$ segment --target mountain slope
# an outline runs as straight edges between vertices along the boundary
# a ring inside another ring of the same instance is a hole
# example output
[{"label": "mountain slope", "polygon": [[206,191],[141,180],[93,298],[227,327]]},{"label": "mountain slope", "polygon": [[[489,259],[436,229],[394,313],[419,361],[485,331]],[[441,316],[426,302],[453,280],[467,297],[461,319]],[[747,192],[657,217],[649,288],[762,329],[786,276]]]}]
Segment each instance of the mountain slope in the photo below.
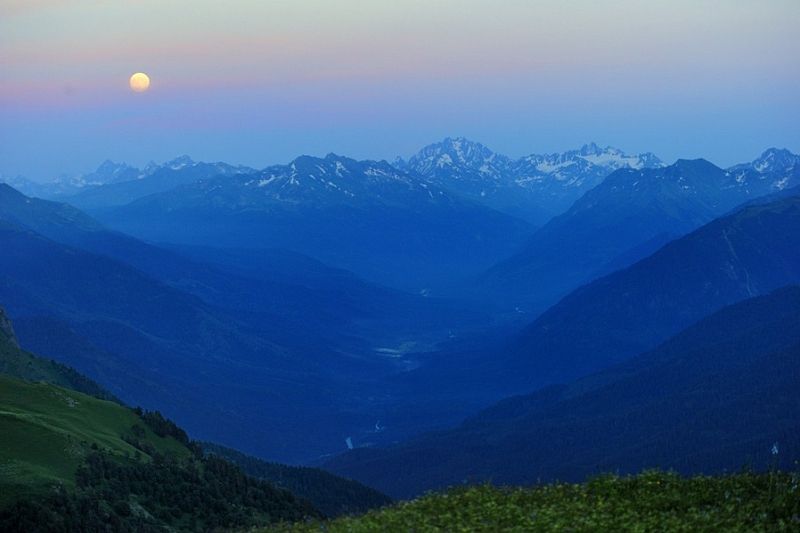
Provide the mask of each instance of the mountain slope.
[{"label": "mountain slope", "polygon": [[2,308],[0,308],[0,373],[29,381],[42,381],[68,388],[105,400],[118,401],[115,397],[102,387],[69,367],[50,360],[40,358],[20,349],[10,321]]},{"label": "mountain slope", "polygon": [[281,322],[287,331],[300,329],[309,322],[317,324],[317,333],[326,336],[328,343],[340,345],[348,339],[342,349],[370,349],[364,343],[390,344],[414,337],[423,342],[441,335],[446,331],[485,319],[483,315],[459,302],[450,302],[413,295],[367,283],[347,271],[332,268],[303,255],[281,250],[239,250],[208,247],[198,248],[181,248],[177,252],[148,244],[121,233],[110,231],[82,212],[66,204],[27,197],[6,185],[0,184],[0,218],[30,229],[59,242],[123,262],[166,284],[199,297],[208,303],[231,310],[239,321],[250,323],[255,327],[266,322]]},{"label": "mountain slope", "polygon": [[102,225],[81,211],[67,204],[59,203],[28,197],[5,183],[0,183],[0,219],[21,226],[27,227],[42,234],[55,239],[77,233],[99,231],[103,229]]},{"label": "mountain slope", "polygon": [[[142,425],[133,411],[114,403],[100,400],[74,391],[43,383],[29,383],[0,374],[0,401],[3,411],[0,421],[3,427],[2,458],[5,467],[0,474],[0,485],[4,486],[2,504],[8,504],[10,499],[28,494],[38,494],[48,490],[53,483],[61,483],[71,487],[75,485],[75,473],[93,444],[100,446],[117,456],[133,456],[138,449],[121,438],[135,425]],[[144,438],[157,452],[188,457],[190,452],[172,438],[159,438],[152,431],[145,428]],[[77,448],[75,453],[70,452],[71,447]]]},{"label": "mountain slope", "polygon": [[[800,407],[796,393],[800,385],[800,287],[793,286],[729,306],[682,331],[654,350],[625,363],[564,386],[554,386],[526,396],[507,399],[473,417],[454,430],[433,433],[387,449],[361,449],[335,459],[326,465],[331,471],[358,479],[396,496],[407,496],[467,480],[490,480],[503,484],[528,484],[540,479],[578,480],[595,473],[608,471],[633,472],[652,467],[673,468],[682,472],[705,473],[738,468],[746,464],[762,468],[773,458],[787,468],[800,452]],[[772,458],[768,450],[778,441],[780,456]]]},{"label": "mountain slope", "polygon": [[305,254],[383,284],[418,290],[436,284],[443,285],[487,267],[496,259],[513,251],[527,233],[527,224],[495,211],[458,198],[416,176],[397,170],[386,162],[358,161],[331,154],[324,158],[301,157],[289,164],[270,167],[254,175],[236,176],[203,180],[144,198],[120,208],[96,213],[98,217],[112,227],[152,241],[193,245],[244,248],[284,248]]},{"label": "mountain slope", "polygon": [[750,189],[732,173],[719,168],[704,160],[680,160],[669,167],[642,170],[622,169],[611,174],[599,185],[585,193],[567,212],[555,218],[536,231],[522,252],[496,265],[485,274],[481,281],[483,286],[524,301],[538,310],[545,309],[574,288],[616,269],[623,268],[648,255],[670,240],[680,236],[725,213],[752,197]]},{"label": "mountain slope", "polygon": [[726,305],[800,281],[800,197],[796,196],[766,204],[743,208],[733,214],[715,220],[682,238],[668,244],[652,255],[630,267],[597,280],[574,291],[535,320],[509,348],[509,356],[502,358],[510,376],[523,370],[531,386],[572,378],[594,371],[650,348],[692,323]]}]

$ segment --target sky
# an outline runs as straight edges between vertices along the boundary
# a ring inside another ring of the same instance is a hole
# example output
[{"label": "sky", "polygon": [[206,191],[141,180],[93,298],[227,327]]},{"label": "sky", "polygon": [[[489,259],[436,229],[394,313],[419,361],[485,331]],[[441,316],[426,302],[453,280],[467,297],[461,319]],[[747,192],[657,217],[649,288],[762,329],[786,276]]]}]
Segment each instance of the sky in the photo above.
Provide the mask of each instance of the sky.
[{"label": "sky", "polygon": [[[0,0],[0,175],[22,175],[39,181],[91,171],[106,159],[139,165],[187,154],[198,160],[229,162],[259,167],[286,162],[301,154],[322,155],[333,152],[358,158],[387,159],[407,155],[446,136],[465,136],[511,156],[567,150],[591,141],[633,152],[652,151],[665,160],[704,157],[721,166],[754,159],[766,148],[777,145],[800,153],[800,3],[796,0],[307,0],[212,1],[208,0]],[[151,76],[149,91],[135,94],[128,86],[128,77],[139,70]]]}]

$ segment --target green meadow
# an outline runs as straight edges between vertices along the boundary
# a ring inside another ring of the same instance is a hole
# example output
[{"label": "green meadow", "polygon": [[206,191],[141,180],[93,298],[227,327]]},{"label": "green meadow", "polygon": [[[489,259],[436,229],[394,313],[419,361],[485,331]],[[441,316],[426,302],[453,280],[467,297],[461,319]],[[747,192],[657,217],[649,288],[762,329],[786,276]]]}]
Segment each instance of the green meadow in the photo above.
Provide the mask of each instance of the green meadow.
[{"label": "green meadow", "polygon": [[139,419],[133,411],[113,402],[99,399],[54,385],[40,382],[26,382],[0,374],[0,434],[2,438],[0,455],[0,505],[22,495],[46,491],[55,486],[73,487],[75,483],[75,472],[92,450],[100,450],[122,461],[149,460],[149,457],[124,440],[123,435],[129,434],[134,425],[139,425],[144,433],[143,440],[149,442],[158,452],[175,457],[189,457],[190,451],[173,439],[159,437]]}]

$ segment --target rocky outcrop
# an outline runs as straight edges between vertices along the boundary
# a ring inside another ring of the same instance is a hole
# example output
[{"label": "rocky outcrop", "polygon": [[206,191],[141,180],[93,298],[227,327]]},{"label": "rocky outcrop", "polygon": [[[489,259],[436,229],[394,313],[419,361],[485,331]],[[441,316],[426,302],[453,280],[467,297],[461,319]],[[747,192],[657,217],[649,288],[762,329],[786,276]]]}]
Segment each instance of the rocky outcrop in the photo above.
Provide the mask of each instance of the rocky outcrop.
[{"label": "rocky outcrop", "polygon": [[0,306],[0,338],[4,338],[11,342],[14,346],[19,347],[19,345],[15,335],[11,321],[6,314],[3,308]]}]

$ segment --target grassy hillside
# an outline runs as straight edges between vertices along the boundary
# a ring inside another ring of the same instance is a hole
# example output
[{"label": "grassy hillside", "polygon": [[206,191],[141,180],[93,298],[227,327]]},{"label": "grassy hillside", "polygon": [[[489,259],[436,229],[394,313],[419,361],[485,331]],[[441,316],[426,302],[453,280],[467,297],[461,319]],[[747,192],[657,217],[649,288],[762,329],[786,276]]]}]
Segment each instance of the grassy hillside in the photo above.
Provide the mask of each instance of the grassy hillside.
[{"label": "grassy hillside", "polygon": [[147,455],[122,437],[132,434],[132,428],[137,425],[141,432],[140,441],[148,443],[155,452],[178,458],[188,458],[191,454],[187,448],[172,438],[158,436],[131,410],[109,401],[105,401],[71,390],[45,383],[29,383],[0,374],[0,432],[3,436],[0,449],[0,506],[23,495],[46,493],[53,485],[75,486],[75,474],[87,456],[96,450],[121,459]]},{"label": "grassy hillside", "polygon": [[183,431],[157,413],[132,410],[121,405],[47,383],[32,383],[0,374],[0,531],[158,531],[162,530],[195,531],[261,526],[282,520],[291,521],[321,516],[311,505],[268,483],[248,477],[237,466],[216,457],[202,457],[199,448],[190,442]]},{"label": "grassy hillside", "polygon": [[328,522],[306,523],[276,527],[272,531],[351,533],[382,531],[460,531],[483,532],[506,531],[730,531],[796,531],[800,526],[800,491],[798,474],[757,474],[745,473],[721,477],[682,478],[675,474],[652,471],[633,477],[602,476],[583,484],[555,484],[526,489],[500,489],[487,485],[459,488],[440,494],[433,494],[359,517],[344,518]]},{"label": "grassy hillside", "polygon": [[13,328],[1,308],[0,319],[5,325],[0,335],[0,435],[4,436],[0,442],[0,507],[25,496],[45,494],[54,486],[74,487],[76,472],[90,454],[99,451],[117,458],[148,460],[156,453],[179,459],[189,458],[192,452],[182,443],[167,435],[158,436],[147,420],[138,413],[121,405],[99,385],[68,367],[21,350],[15,340]]}]

